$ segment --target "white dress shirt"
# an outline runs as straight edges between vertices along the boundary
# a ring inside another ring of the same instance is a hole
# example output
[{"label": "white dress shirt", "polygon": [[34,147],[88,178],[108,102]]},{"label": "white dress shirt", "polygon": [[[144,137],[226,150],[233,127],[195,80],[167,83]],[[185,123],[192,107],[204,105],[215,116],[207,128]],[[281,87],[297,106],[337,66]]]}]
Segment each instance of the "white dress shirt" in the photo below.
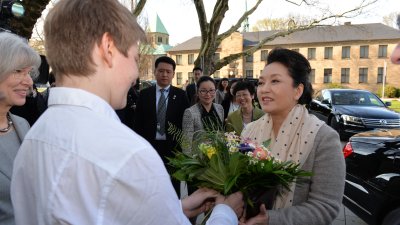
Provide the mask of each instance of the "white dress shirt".
[{"label": "white dress shirt", "polygon": [[[175,193],[168,174],[159,156],[149,143],[120,122],[114,110],[102,99],[88,92],[78,89],[57,87],[52,89],[49,99],[49,107],[27,134],[15,160],[11,188],[11,194],[15,212],[16,224],[24,225],[29,224],[77,224],[117,225],[138,224],[191,224],[183,212],[181,204]],[[224,205],[218,205],[213,214],[214,222],[208,224],[237,224],[237,219],[232,209]]]}]

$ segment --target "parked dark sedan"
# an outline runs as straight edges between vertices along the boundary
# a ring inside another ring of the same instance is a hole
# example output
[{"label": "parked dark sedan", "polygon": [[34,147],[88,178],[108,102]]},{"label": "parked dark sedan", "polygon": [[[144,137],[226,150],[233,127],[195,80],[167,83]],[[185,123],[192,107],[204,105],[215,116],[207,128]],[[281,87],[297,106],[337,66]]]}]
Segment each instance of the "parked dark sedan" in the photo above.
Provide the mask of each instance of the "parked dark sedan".
[{"label": "parked dark sedan", "polygon": [[324,121],[338,132],[342,140],[346,140],[351,136],[357,133],[378,128],[400,128],[400,114],[399,114],[391,110],[386,106],[390,106],[390,102],[385,103],[374,94],[365,90],[343,89],[324,89],[318,92],[308,107],[311,113],[316,115],[319,118]]},{"label": "parked dark sedan", "polygon": [[380,129],[361,133],[352,136],[347,144],[343,149],[346,162],[346,175],[345,192],[343,200],[344,205],[367,223],[371,225],[379,224],[386,225],[400,225],[400,129],[396,129],[378,130]]}]

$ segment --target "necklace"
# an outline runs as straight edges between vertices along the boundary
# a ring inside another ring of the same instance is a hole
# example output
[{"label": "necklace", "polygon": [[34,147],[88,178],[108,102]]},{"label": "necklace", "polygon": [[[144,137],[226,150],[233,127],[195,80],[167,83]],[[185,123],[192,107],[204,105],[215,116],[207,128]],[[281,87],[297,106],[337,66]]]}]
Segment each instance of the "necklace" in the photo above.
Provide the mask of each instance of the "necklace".
[{"label": "necklace", "polygon": [[243,114],[243,110],[241,113],[242,115],[242,119],[243,125],[246,125],[248,123],[245,123],[245,119],[250,119],[250,122],[254,121],[253,120],[253,109],[251,112],[251,115],[245,117],[244,112]]},{"label": "necklace", "polygon": [[10,130],[13,123],[11,120],[10,116],[8,114],[7,116],[8,126],[6,128],[0,129],[0,132],[4,133],[9,131]]}]

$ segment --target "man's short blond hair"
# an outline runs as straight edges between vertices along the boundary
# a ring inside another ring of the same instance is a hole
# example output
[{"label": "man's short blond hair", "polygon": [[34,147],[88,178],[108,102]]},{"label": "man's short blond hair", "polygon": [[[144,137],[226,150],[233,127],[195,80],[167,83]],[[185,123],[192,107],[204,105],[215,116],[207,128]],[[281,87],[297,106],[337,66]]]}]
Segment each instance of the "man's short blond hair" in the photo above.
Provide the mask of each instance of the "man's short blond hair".
[{"label": "man's short blond hair", "polygon": [[45,21],[44,27],[46,52],[48,61],[53,71],[57,77],[66,74],[71,74],[85,76],[89,76],[95,72],[95,64],[92,58],[92,54],[95,44],[100,44],[102,37],[106,32],[110,34],[118,50],[127,57],[129,48],[140,41],[145,40],[145,35],[143,30],[136,21],[136,17],[125,7],[116,0],[60,0],[49,13]]}]

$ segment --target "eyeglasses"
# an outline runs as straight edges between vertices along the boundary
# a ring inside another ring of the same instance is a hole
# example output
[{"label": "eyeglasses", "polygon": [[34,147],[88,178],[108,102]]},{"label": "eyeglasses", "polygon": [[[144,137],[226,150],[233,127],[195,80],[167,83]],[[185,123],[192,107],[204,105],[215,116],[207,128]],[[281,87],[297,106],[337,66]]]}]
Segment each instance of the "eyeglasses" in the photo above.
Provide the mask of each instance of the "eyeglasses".
[{"label": "eyeglasses", "polygon": [[246,93],[244,94],[236,94],[235,97],[238,98],[243,98],[248,97],[251,95]]},{"label": "eyeglasses", "polygon": [[213,89],[208,90],[202,89],[198,91],[203,95],[205,95],[209,93],[209,94],[213,95],[217,92],[215,91],[217,90]]},{"label": "eyeglasses", "polygon": [[18,69],[13,71],[13,77],[18,80],[21,80],[27,77],[28,76],[32,78],[35,76],[36,76],[36,74],[33,68],[29,67],[28,68],[22,69]]}]

